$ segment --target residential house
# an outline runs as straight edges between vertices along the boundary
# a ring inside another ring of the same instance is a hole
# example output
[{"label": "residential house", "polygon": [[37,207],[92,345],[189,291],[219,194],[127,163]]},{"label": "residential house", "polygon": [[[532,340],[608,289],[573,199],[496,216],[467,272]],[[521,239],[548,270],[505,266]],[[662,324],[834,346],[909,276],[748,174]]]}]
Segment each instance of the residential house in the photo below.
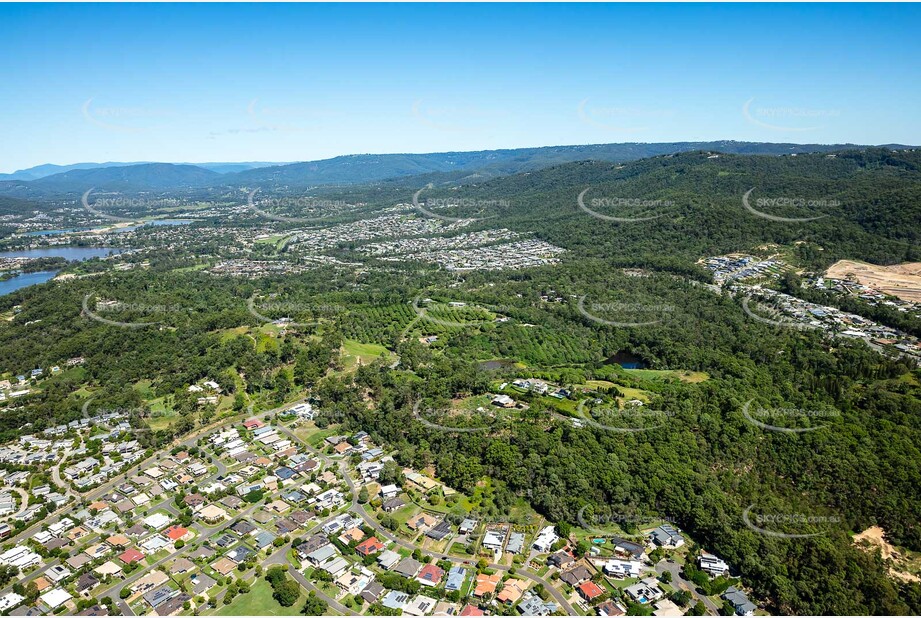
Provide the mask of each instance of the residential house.
[{"label": "residential house", "polygon": [[729,570],[728,564],[716,556],[705,552],[702,552],[698,559],[698,563],[701,570],[702,570],[712,577],[718,577],[727,574]]},{"label": "residential house", "polygon": [[724,593],[721,598],[730,603],[734,609],[737,616],[752,616],[757,609],[757,606],[749,600],[745,593],[731,585]]},{"label": "residential house", "polygon": [[196,595],[202,595],[216,585],[216,580],[204,573],[196,573],[189,580],[192,585],[192,592]]},{"label": "residential house", "polygon": [[211,504],[211,505],[206,506],[199,511],[199,517],[207,523],[212,525],[223,521],[229,517],[225,510],[215,505]]},{"label": "residential house", "polygon": [[606,591],[593,581],[586,581],[579,585],[577,588],[579,595],[587,602],[591,604],[596,599],[604,595]]},{"label": "residential house", "polygon": [[382,508],[385,512],[390,513],[395,511],[405,506],[405,502],[399,497],[395,497],[390,499],[383,502]]},{"label": "residential house", "polygon": [[649,577],[624,589],[625,593],[634,601],[640,604],[652,603],[664,596],[663,592],[659,586],[657,580],[653,577]]},{"label": "residential house", "polygon": [[608,575],[619,579],[628,578],[638,578],[641,574],[643,563],[637,561],[613,559],[604,562],[602,567],[604,572]]},{"label": "residential house", "polygon": [[375,537],[377,536],[373,536],[365,540],[355,547],[356,552],[363,557],[378,553],[384,549],[384,544]]},{"label": "residential house", "polygon": [[358,595],[369,584],[373,577],[373,573],[364,569],[359,573],[355,573],[348,570],[338,577],[335,582],[337,586],[347,594],[352,595]]},{"label": "residential house", "polygon": [[645,561],[645,547],[641,544],[637,543],[618,537],[614,537],[608,541],[613,547],[615,554],[637,561]]},{"label": "residential house", "polygon": [[556,612],[558,607],[555,603],[543,601],[539,596],[530,592],[526,592],[522,598],[517,607],[520,615],[525,616],[548,616]]},{"label": "residential house", "polygon": [[502,577],[501,573],[495,573],[491,575],[481,574],[476,575],[476,581],[475,588],[473,592],[474,596],[480,598],[487,594],[493,594],[495,591]]},{"label": "residential house", "polygon": [[534,549],[540,552],[545,552],[550,551],[551,548],[559,539],[556,533],[553,525],[548,525],[540,531],[537,537],[532,545]]},{"label": "residential house", "polygon": [[435,540],[441,540],[448,536],[452,531],[450,523],[446,520],[441,520],[437,525],[425,532],[425,536],[426,536]]},{"label": "residential house", "polygon": [[236,567],[236,563],[227,558],[221,558],[210,565],[215,571],[219,573],[223,576],[226,576],[233,571]]},{"label": "residential house", "polygon": [[475,519],[469,518],[465,518],[462,522],[459,527],[459,533],[463,535],[468,534],[472,532],[476,529],[478,523]]},{"label": "residential house", "polygon": [[619,604],[611,600],[608,600],[599,605],[597,609],[599,616],[613,618],[625,615],[626,613],[626,608]]},{"label": "residential house", "polygon": [[427,513],[423,512],[410,518],[407,522],[408,527],[413,530],[418,530],[433,526],[437,521],[436,519]]},{"label": "residential house", "polygon": [[400,554],[391,550],[383,550],[377,559],[377,562],[380,567],[386,570],[391,570],[400,562],[401,558]]},{"label": "residential house", "polygon": [[502,603],[506,603],[512,605],[516,603],[522,596],[527,586],[525,582],[516,578],[512,578],[506,581],[501,591],[497,595],[497,600]]},{"label": "residential house", "polygon": [[586,566],[579,564],[574,567],[564,572],[560,575],[560,579],[571,586],[575,587],[583,582],[591,579],[592,575],[591,571]]},{"label": "residential house", "polygon": [[393,571],[408,578],[414,577],[419,571],[421,567],[421,563],[410,557],[406,557],[397,564]]},{"label": "residential house", "polygon": [[381,601],[382,605],[390,609],[402,611],[405,606],[409,603],[410,597],[407,593],[396,591],[390,591]]},{"label": "residential house", "polygon": [[519,554],[522,552],[524,545],[525,537],[524,533],[518,532],[513,532],[509,535],[509,539],[506,545],[506,551],[512,554]]},{"label": "residential house", "polygon": [[423,566],[416,576],[417,581],[426,586],[438,586],[444,576],[444,571],[436,565],[431,563]]},{"label": "residential house", "polygon": [[129,590],[136,595],[140,595],[161,586],[169,581],[168,575],[158,569],[149,573],[132,584]]},{"label": "residential house", "polygon": [[575,561],[575,558],[568,552],[564,550],[559,550],[548,557],[546,562],[550,565],[561,569],[567,565]]},{"label": "residential house", "polygon": [[403,607],[402,612],[403,615],[412,616],[425,616],[431,613],[437,603],[437,600],[420,594],[415,597]]},{"label": "residential house", "polygon": [[118,556],[118,559],[125,564],[130,564],[141,561],[145,558],[145,554],[133,548],[130,548]]},{"label": "residential house", "polygon": [[653,543],[658,546],[668,549],[674,549],[684,545],[684,539],[678,531],[672,526],[668,524],[663,524],[652,531],[650,536]]},{"label": "residential house", "polygon": [[485,532],[481,546],[494,552],[501,550],[504,543],[506,531],[504,530],[489,529]]},{"label": "residential house", "polygon": [[370,582],[360,594],[360,597],[369,604],[374,604],[379,600],[385,589],[381,584],[375,581]]},{"label": "residential house", "polygon": [[454,591],[460,591],[463,587],[467,574],[467,570],[463,567],[456,565],[449,569],[447,581],[445,585],[445,590],[449,592]]},{"label": "residential house", "polygon": [[88,596],[90,591],[100,584],[100,580],[91,573],[88,572],[81,575],[77,580],[75,584],[75,590],[79,593]]}]

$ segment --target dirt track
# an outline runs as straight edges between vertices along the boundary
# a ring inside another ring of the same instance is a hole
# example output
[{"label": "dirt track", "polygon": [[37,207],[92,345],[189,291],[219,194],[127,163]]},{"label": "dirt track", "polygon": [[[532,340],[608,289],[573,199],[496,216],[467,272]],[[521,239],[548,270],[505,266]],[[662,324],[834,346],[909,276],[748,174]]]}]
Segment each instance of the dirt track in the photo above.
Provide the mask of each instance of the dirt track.
[{"label": "dirt track", "polygon": [[860,283],[874,288],[880,291],[910,302],[921,302],[921,263],[908,263],[891,266],[881,266],[847,260],[841,260],[832,265],[827,271],[826,276],[835,279],[854,279]]}]

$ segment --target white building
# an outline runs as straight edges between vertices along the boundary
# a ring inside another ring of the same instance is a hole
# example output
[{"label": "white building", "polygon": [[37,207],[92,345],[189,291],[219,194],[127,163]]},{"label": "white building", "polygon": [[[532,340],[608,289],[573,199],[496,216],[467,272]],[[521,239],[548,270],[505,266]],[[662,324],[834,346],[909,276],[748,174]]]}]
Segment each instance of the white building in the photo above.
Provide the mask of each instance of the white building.
[{"label": "white building", "polygon": [[552,524],[542,529],[533,543],[533,548],[540,552],[545,552],[550,551],[551,548],[559,539]]}]

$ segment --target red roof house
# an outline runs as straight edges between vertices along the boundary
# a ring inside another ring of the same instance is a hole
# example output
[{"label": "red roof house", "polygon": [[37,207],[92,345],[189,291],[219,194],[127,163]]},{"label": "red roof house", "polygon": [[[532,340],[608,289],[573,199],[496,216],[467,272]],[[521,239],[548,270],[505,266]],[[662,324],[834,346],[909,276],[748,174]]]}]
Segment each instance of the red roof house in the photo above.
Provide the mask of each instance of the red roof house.
[{"label": "red roof house", "polygon": [[459,616],[485,616],[484,612],[477,607],[469,604],[467,604],[460,613]]},{"label": "red roof house", "polygon": [[124,563],[129,564],[140,561],[145,558],[145,555],[137,549],[132,548],[125,551],[117,557]]},{"label": "red roof house", "polygon": [[444,575],[443,569],[433,564],[426,564],[416,576],[417,580],[426,585],[435,586],[439,584]]},{"label": "red roof house", "polygon": [[590,602],[594,599],[604,595],[604,590],[594,582],[590,581],[585,581],[577,587],[580,594],[585,600]]},{"label": "red roof house", "polygon": [[357,553],[364,557],[380,552],[385,548],[384,544],[374,536],[373,536],[358,544],[355,548]]},{"label": "red roof house", "polygon": [[178,525],[173,525],[164,531],[163,534],[172,541],[177,541],[185,538],[189,534],[189,530],[185,528]]}]

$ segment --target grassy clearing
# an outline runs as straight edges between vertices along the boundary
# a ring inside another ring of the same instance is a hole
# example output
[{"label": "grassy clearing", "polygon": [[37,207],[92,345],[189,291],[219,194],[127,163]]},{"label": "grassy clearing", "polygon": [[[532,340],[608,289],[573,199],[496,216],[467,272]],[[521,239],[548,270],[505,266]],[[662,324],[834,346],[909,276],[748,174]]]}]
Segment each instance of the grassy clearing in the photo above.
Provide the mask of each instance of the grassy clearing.
[{"label": "grassy clearing", "polygon": [[624,369],[623,371],[628,375],[645,380],[677,379],[683,382],[692,383],[699,383],[709,379],[709,375],[703,372],[699,372],[684,370],[662,370],[640,369]]},{"label": "grassy clearing", "polygon": [[379,358],[383,354],[390,361],[395,360],[395,355],[388,350],[383,346],[377,344],[363,343],[352,340],[345,340],[340,350],[342,365],[346,371],[351,371],[357,368],[359,364],[366,365]]},{"label": "grassy clearing", "polygon": [[324,429],[319,429],[313,422],[309,422],[300,426],[294,430],[294,434],[315,448],[321,448],[325,439],[330,436],[336,435],[339,425],[332,425]]},{"label": "grassy clearing", "polygon": [[615,383],[607,380],[586,380],[585,386],[590,388],[595,389],[609,388],[617,386]]},{"label": "grassy clearing", "polygon": [[302,593],[297,602],[290,607],[282,607],[272,596],[271,586],[263,579],[259,579],[253,584],[249,593],[245,594],[238,594],[229,605],[222,605],[215,611],[213,615],[228,616],[287,616],[300,615],[300,610],[306,601],[306,594]]},{"label": "grassy clearing", "polygon": [[624,399],[627,400],[637,399],[646,403],[648,403],[651,399],[651,394],[649,391],[618,385],[617,389],[624,394]]}]

